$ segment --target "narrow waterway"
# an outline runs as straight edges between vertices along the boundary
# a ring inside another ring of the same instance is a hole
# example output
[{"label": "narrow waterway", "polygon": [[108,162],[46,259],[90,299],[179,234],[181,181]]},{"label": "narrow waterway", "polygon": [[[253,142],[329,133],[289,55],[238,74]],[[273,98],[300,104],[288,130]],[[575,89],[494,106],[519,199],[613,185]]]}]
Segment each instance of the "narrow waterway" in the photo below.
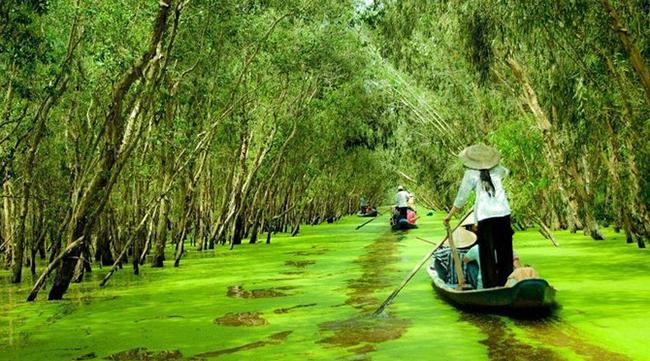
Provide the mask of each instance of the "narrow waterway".
[{"label": "narrow waterway", "polygon": [[0,360],[24,361],[59,360],[273,360],[398,360],[402,359],[443,360],[650,360],[650,349],[645,345],[650,329],[650,265],[647,252],[625,244],[622,236],[605,229],[608,240],[597,242],[583,236],[561,232],[557,234],[561,247],[555,248],[534,230],[515,234],[515,246],[524,263],[531,264],[557,288],[561,308],[544,320],[532,321],[462,312],[436,297],[425,272],[420,272],[380,318],[370,314],[432,246],[416,239],[416,235],[436,242],[442,237],[441,214],[420,217],[420,228],[403,233],[390,231],[384,216],[355,232],[355,227],[368,219],[348,217],[335,224],[303,227],[300,237],[274,236],[273,244],[244,245],[231,252],[225,246],[212,253],[189,254],[179,268],[143,269],[140,276],[133,276],[129,269],[120,270],[104,290],[96,286],[106,270],[95,270],[88,281],[73,286],[65,301],[25,303],[28,284],[18,287],[7,283],[7,271],[0,271]]}]

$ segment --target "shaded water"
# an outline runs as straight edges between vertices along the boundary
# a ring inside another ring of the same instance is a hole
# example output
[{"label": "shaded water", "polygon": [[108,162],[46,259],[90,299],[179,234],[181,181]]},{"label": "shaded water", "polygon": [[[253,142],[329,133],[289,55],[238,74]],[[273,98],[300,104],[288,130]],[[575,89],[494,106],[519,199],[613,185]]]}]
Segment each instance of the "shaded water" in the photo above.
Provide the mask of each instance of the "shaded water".
[{"label": "shaded water", "polygon": [[515,234],[515,247],[525,263],[530,263],[557,288],[561,308],[552,317],[539,321],[517,320],[501,316],[477,315],[459,311],[435,296],[425,272],[420,272],[380,318],[369,315],[432,246],[415,239],[416,235],[437,242],[443,235],[439,214],[419,219],[420,228],[403,233],[391,233],[385,219],[376,220],[356,232],[354,228],[366,219],[349,217],[336,224],[304,228],[300,237],[277,236],[271,245],[244,245],[233,251],[221,247],[212,254],[190,253],[179,268],[143,269],[140,276],[133,276],[127,268],[118,272],[104,290],[96,286],[106,270],[95,270],[90,282],[73,285],[65,301],[24,303],[29,287],[8,285],[6,271],[0,271],[0,360],[145,360],[149,361],[274,359],[293,360],[398,360],[403,359],[494,360],[650,360],[646,341],[650,332],[650,266],[648,252],[625,244],[623,238],[605,229],[608,241],[595,242],[581,235],[557,234],[562,246],[555,249],[534,230]]},{"label": "shaded water", "polygon": [[394,264],[400,260],[396,255],[398,238],[396,234],[391,233],[378,238],[364,248],[364,253],[354,261],[362,271],[358,277],[347,281],[347,297],[345,304],[360,310],[361,314],[342,320],[330,321],[319,324],[320,330],[326,335],[319,342],[346,349],[351,352],[358,354],[365,354],[376,350],[374,344],[399,339],[407,329],[410,322],[406,319],[400,319],[391,315],[381,318],[373,317],[372,312],[383,302],[377,292],[395,284],[394,280],[397,273]]}]

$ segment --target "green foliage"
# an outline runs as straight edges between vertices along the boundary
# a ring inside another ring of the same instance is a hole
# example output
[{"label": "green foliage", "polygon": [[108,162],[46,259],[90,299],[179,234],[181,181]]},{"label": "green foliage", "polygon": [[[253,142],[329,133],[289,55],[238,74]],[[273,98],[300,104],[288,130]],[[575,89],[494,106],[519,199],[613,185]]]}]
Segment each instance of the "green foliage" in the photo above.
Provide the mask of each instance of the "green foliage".
[{"label": "green foliage", "polygon": [[[622,213],[643,214],[636,221],[641,234],[649,235],[642,219],[647,219],[647,161],[648,153],[643,134],[648,132],[647,115],[649,105],[618,34],[611,27],[610,15],[601,2],[577,1],[559,1],[525,2],[508,0],[424,3],[416,1],[387,1],[376,1],[361,12],[371,36],[386,62],[394,66],[388,73],[398,73],[401,80],[392,85],[403,100],[400,109],[399,151],[394,152],[393,162],[409,159],[413,163],[407,169],[441,205],[449,204],[462,171],[452,156],[464,146],[480,141],[492,143],[502,151],[505,164],[514,172],[509,184],[515,215],[526,217],[539,216],[553,226],[563,225],[572,207],[578,207],[583,218],[614,219],[619,226],[622,222]],[[648,7],[641,2],[620,3],[611,1],[628,27],[630,36],[642,51],[648,48]],[[521,82],[516,79],[508,62],[513,58],[522,65],[528,83],[551,126],[550,135],[542,137],[538,116],[531,113]],[[557,154],[557,164],[548,164],[549,151]],[[574,169],[581,178],[571,182]]]},{"label": "green foliage", "polygon": [[[167,21],[155,28],[160,2],[126,0],[117,5],[110,1],[8,1],[0,2],[0,144],[2,192],[10,202],[0,204],[10,227],[0,227],[4,235],[14,230],[23,186],[33,187],[28,205],[28,228],[37,229],[39,224],[61,225],[44,237],[52,244],[65,241],[67,222],[88,204],[79,204],[92,184],[103,177],[111,181],[97,192],[110,196],[96,208],[87,230],[94,243],[105,224],[124,223],[112,245],[120,250],[124,238],[138,233],[137,242],[165,239],[167,223],[176,243],[182,235],[208,243],[232,240],[260,225],[268,232],[351,212],[362,193],[377,204],[398,183],[403,183],[441,208],[450,205],[463,170],[455,155],[465,146],[482,141],[498,146],[512,175],[508,185],[515,216],[524,223],[542,220],[553,227],[604,220],[626,225],[628,235],[647,235],[650,158],[647,96],[619,34],[611,28],[611,16],[600,2],[547,0],[535,3],[510,0],[425,2],[413,0],[340,1],[212,0],[171,1]],[[641,55],[649,53],[648,5],[641,1],[613,2]],[[33,182],[25,179],[29,163],[24,155],[33,144],[37,144]],[[33,143],[37,121],[45,118],[45,132],[40,142]],[[150,213],[146,226],[136,232],[138,221]],[[159,43],[151,45],[152,34],[161,29]],[[115,166],[104,169],[105,161],[115,156]],[[129,87],[118,88],[127,79]],[[516,62],[523,74],[514,71]]]}]

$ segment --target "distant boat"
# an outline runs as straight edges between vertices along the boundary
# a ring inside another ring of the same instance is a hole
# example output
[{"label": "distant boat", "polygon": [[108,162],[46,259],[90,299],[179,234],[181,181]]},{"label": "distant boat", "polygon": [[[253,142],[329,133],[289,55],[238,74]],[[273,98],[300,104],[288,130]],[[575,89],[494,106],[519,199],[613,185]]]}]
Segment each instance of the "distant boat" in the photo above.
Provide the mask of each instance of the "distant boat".
[{"label": "distant boat", "polygon": [[365,213],[359,212],[356,214],[360,217],[375,217],[378,215],[378,211],[375,209],[373,209]]},{"label": "distant boat", "polygon": [[417,218],[415,212],[409,209],[407,212],[407,218],[399,218],[399,215],[394,215],[391,219],[391,226],[393,230],[404,230],[408,229],[417,228],[416,222]]},{"label": "distant boat", "polygon": [[395,223],[391,225],[391,226],[393,230],[404,230],[408,229],[417,228],[417,225],[413,223],[409,223],[406,219],[401,219]]},{"label": "distant boat", "polygon": [[549,313],[556,305],[555,299],[556,291],[546,280],[537,278],[521,280],[511,287],[499,287],[483,289],[456,290],[456,286],[445,283],[438,275],[435,269],[427,268],[434,289],[439,295],[459,308],[470,311],[506,314],[516,314],[529,317],[543,316]]}]

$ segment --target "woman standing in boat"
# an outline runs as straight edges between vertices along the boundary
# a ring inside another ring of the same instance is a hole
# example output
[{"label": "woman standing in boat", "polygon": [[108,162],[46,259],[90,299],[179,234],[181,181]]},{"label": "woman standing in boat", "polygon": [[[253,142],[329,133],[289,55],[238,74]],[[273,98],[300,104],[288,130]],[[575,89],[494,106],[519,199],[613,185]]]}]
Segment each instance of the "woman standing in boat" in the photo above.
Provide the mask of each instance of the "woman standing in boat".
[{"label": "woman standing in boat", "polygon": [[512,245],[512,238],[513,232],[510,221],[511,212],[502,181],[508,173],[507,169],[500,165],[500,154],[495,148],[482,144],[476,144],[465,149],[458,155],[466,169],[452,208],[443,221],[447,225],[451,219],[466,203],[472,190],[476,193],[474,208],[474,214],[478,223],[478,229],[477,233],[483,286],[487,288],[505,285],[508,277],[513,270]]}]

